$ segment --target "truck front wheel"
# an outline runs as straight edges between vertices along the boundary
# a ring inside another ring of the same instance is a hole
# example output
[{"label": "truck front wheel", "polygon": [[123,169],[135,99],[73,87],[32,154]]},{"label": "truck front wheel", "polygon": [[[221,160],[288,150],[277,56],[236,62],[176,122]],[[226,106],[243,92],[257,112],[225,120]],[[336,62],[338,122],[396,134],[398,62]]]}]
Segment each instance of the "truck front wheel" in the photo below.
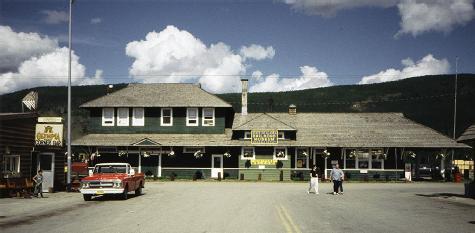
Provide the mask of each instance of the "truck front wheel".
[{"label": "truck front wheel", "polygon": [[92,195],[88,194],[83,194],[84,201],[91,201],[92,199]]},{"label": "truck front wheel", "polygon": [[128,198],[128,187],[125,187],[123,193],[122,192],[121,197],[123,200],[127,200]]}]

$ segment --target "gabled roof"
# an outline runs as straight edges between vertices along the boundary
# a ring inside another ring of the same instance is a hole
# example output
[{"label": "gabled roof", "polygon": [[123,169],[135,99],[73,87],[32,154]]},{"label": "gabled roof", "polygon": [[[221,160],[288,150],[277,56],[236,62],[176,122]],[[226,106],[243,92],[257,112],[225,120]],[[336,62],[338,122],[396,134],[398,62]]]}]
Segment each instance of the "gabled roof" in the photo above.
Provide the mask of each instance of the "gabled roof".
[{"label": "gabled roof", "polygon": [[83,104],[80,107],[88,108],[93,107],[232,107],[231,105],[218,97],[205,91],[195,84],[177,83],[155,83],[153,84],[130,84],[125,88]]},{"label": "gabled roof", "polygon": [[469,126],[457,140],[458,141],[462,141],[475,140],[475,124],[474,124],[470,126]]},{"label": "gabled roof", "polygon": [[261,129],[290,130],[296,130],[296,128],[290,125],[291,122],[286,123],[266,113],[258,113],[260,114],[243,115],[239,114],[235,114],[233,125],[233,130],[252,130]]}]

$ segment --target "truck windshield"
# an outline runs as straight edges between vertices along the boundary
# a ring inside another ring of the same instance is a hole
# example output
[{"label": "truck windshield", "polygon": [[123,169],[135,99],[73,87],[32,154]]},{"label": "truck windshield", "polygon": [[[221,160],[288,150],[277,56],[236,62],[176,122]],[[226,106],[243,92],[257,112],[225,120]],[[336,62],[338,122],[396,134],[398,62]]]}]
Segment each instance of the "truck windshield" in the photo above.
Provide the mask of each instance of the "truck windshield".
[{"label": "truck windshield", "polygon": [[126,166],[122,165],[108,165],[104,166],[96,166],[94,170],[94,173],[127,173],[127,171]]}]

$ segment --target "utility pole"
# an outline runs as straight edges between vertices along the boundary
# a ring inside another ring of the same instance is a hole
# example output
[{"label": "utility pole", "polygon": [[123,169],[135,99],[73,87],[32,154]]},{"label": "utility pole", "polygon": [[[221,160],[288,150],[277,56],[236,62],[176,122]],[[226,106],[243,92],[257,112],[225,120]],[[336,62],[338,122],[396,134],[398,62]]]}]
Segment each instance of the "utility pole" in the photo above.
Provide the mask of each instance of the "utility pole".
[{"label": "utility pole", "polygon": [[75,0],[69,0],[69,32],[68,30],[69,39],[68,43],[69,47],[69,51],[68,72],[68,94],[67,127],[67,191],[71,191],[71,158],[72,154],[71,149],[71,60],[72,52],[71,48],[72,40],[72,32],[71,28],[72,24],[72,9],[73,1]]}]

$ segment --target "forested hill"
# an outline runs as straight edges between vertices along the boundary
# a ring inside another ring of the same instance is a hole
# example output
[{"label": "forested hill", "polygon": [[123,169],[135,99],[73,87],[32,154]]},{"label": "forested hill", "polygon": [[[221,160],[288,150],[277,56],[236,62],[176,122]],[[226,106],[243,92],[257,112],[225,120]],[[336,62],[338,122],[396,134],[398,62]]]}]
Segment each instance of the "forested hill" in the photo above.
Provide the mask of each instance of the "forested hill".
[{"label": "forested hill", "polygon": [[[290,104],[296,104],[298,112],[402,112],[408,118],[437,130],[452,137],[454,90],[454,75],[438,75],[417,77],[391,82],[367,85],[349,85],[285,92],[263,93],[250,93],[248,101],[249,107],[249,112],[286,112]],[[6,94],[0,96],[0,112],[21,112],[21,100],[31,89],[39,92],[39,115],[65,115],[67,100],[67,87],[39,87]],[[457,136],[471,124],[475,123],[475,74],[458,74],[458,91]],[[93,86],[75,86],[72,90],[73,125],[74,123],[73,135],[83,134],[85,129],[86,111],[79,109],[78,105],[106,94],[107,85],[95,85]],[[240,93],[233,94],[219,94],[221,98],[231,103],[238,113],[240,109]],[[114,91],[123,88],[127,84],[114,84]]]}]

